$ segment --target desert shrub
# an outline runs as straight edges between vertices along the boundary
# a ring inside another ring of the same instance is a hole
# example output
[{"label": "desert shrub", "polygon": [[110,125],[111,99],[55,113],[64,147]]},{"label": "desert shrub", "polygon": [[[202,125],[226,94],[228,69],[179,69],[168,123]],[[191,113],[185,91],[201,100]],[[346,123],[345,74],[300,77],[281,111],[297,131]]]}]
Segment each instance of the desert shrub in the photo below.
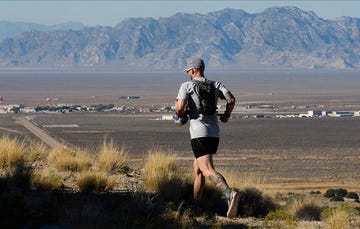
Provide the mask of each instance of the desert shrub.
[{"label": "desert shrub", "polygon": [[247,188],[241,191],[240,192],[240,198],[238,212],[239,215],[247,217],[264,217],[271,211],[272,211],[276,210],[277,206],[276,205],[271,198],[267,196],[263,196],[261,192],[255,188]]},{"label": "desert shrub", "polygon": [[77,171],[79,172],[88,169],[92,166],[92,160],[89,154],[89,153],[79,149],[71,149],[63,147],[59,147],[52,150],[49,154],[48,159],[50,163],[54,165],[57,170],[62,171]]},{"label": "desert shrub", "polygon": [[268,228],[277,229],[290,228],[288,229],[296,228],[297,224],[293,216],[285,211],[283,210],[278,210],[274,211],[270,211],[265,217],[264,222],[264,226]]},{"label": "desert shrub", "polygon": [[329,198],[336,196],[335,195],[335,189],[329,189],[325,192],[324,197]]},{"label": "desert shrub", "polygon": [[359,195],[355,192],[348,192],[346,196],[346,198],[352,199],[359,200]]},{"label": "desert shrub", "polygon": [[324,195],[324,197],[330,198],[330,201],[344,201],[344,198],[347,194],[348,193],[346,189],[338,188],[340,189],[328,189]]},{"label": "desert shrub", "polygon": [[107,142],[105,139],[100,150],[100,153],[98,159],[98,166],[100,170],[110,174],[121,172],[125,172],[129,170],[129,168],[127,165],[127,156],[128,154],[124,147],[120,149],[115,145],[113,141]]},{"label": "desert shrub", "polygon": [[335,192],[335,196],[345,197],[347,194],[348,193],[346,189],[338,188],[340,189],[336,189]]},{"label": "desert shrub", "polygon": [[36,172],[33,176],[32,183],[32,187],[37,190],[49,191],[52,190],[59,190],[64,188],[64,181],[62,177],[54,172],[50,170],[43,170]]},{"label": "desert shrub", "polygon": [[298,196],[293,199],[292,199],[290,204],[289,205],[289,211],[296,219],[301,220],[313,221],[317,221],[321,219],[321,215],[322,209],[318,206],[315,203],[314,199],[312,198],[308,198],[300,196]]},{"label": "desert shrub", "polygon": [[344,198],[342,196],[338,196],[336,195],[332,197],[331,196],[330,201],[338,202],[336,201],[344,201]]},{"label": "desert shrub", "polygon": [[315,221],[319,221],[321,218],[321,213],[322,209],[318,206],[314,204],[305,204],[299,209],[295,212],[295,218],[300,220]]},{"label": "desert shrub", "polygon": [[112,189],[114,184],[112,180],[105,175],[107,174],[91,171],[86,171],[80,173],[77,179],[77,183],[78,187],[81,192],[99,192],[108,191]]},{"label": "desert shrub", "polygon": [[311,191],[310,194],[313,195],[321,194],[321,192],[319,191]]}]

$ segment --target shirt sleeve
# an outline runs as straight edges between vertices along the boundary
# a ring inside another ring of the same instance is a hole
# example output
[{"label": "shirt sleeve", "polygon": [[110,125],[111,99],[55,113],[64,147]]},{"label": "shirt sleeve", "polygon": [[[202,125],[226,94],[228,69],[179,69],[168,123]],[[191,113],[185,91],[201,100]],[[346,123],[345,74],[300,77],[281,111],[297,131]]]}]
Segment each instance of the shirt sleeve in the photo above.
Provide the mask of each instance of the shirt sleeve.
[{"label": "shirt sleeve", "polygon": [[216,87],[218,88],[219,92],[219,98],[223,100],[227,100],[225,101],[229,102],[227,98],[226,99],[226,95],[229,91],[222,83],[218,82],[216,82]]},{"label": "shirt sleeve", "polygon": [[187,83],[183,83],[183,85],[182,83],[179,89],[178,94],[176,98],[176,100],[181,99],[187,100],[188,98],[187,87]]}]

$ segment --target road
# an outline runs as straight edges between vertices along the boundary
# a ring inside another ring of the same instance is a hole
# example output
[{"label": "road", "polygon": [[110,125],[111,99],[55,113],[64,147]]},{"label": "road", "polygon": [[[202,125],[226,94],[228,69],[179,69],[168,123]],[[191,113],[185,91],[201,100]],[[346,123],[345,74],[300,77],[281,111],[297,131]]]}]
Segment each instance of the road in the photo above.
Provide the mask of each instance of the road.
[{"label": "road", "polygon": [[64,146],[64,145],[49,135],[47,132],[40,128],[31,121],[31,117],[14,117],[16,120],[16,122],[22,125],[27,129],[41,140],[48,145],[53,148]]}]

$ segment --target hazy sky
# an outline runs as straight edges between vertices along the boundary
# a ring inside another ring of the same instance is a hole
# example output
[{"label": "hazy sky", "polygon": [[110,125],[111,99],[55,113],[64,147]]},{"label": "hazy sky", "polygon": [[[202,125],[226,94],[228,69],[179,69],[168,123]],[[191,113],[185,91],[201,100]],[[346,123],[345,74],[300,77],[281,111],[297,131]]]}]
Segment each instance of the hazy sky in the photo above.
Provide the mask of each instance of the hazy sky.
[{"label": "hazy sky", "polygon": [[156,19],[160,17],[168,17],[178,12],[189,13],[196,13],[205,14],[209,12],[221,10],[227,8],[242,9],[249,13],[258,13],[269,7],[278,6],[296,6],[306,11],[313,11],[319,16],[326,19],[333,19],[342,16],[360,17],[360,1],[313,1],[309,0],[305,1],[260,1],[256,0],[248,1],[237,0],[229,1],[176,1],[172,0],[166,1],[136,1],[138,0],[128,1],[117,0],[109,1],[73,1],[69,0],[57,1],[46,0],[38,1],[4,1],[0,0],[0,20],[32,22],[41,24],[52,25],[72,21],[80,22],[86,25],[94,25],[113,26],[121,22],[124,18],[131,17],[152,17]]}]

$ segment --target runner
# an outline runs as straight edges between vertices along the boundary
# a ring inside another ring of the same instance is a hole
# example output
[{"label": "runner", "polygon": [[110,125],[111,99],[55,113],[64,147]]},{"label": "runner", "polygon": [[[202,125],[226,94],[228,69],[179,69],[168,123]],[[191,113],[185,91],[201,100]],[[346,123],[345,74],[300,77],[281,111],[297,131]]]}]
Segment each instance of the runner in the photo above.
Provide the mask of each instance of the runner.
[{"label": "runner", "polygon": [[229,120],[230,116],[235,104],[235,98],[231,93],[222,83],[206,79],[204,75],[205,65],[203,60],[198,58],[193,58],[188,63],[185,71],[191,80],[181,84],[176,100],[175,109],[176,107],[176,121],[179,126],[186,123],[189,116],[190,121],[190,129],[191,145],[195,158],[193,166],[195,175],[194,186],[194,200],[200,200],[205,184],[205,178],[209,179],[215,186],[221,190],[228,201],[228,206],[227,217],[231,218],[236,217],[237,213],[239,198],[239,194],[237,191],[230,189],[225,179],[220,173],[215,170],[213,162],[213,155],[216,154],[219,142],[219,136],[218,116],[216,112],[216,107],[218,98],[225,100],[227,103],[225,112],[220,115],[220,120],[225,123]]}]

